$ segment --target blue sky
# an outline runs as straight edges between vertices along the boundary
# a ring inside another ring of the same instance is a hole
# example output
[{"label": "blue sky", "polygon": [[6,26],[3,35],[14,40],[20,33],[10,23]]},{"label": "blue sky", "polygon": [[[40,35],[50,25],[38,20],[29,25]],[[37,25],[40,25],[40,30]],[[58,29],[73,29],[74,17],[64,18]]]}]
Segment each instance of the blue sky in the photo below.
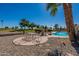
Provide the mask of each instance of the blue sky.
[{"label": "blue sky", "polygon": [[[55,24],[59,24],[59,25],[64,27],[65,25],[64,14],[63,7],[61,6],[59,7],[56,15],[55,16],[51,16],[49,11],[46,10],[46,4],[44,3],[45,4],[41,3],[35,4],[37,3],[33,4],[35,3],[29,3],[23,4],[25,3],[21,4],[16,4],[8,3],[10,4],[6,3],[8,4],[0,4],[0,20],[4,20],[4,26],[10,26],[10,27],[14,26],[18,26],[21,19],[24,18],[27,20],[30,20],[28,21],[33,22],[37,24],[42,25],[53,26]],[[73,15],[74,23],[75,23],[79,24],[79,19],[78,21],[79,17],[79,4],[72,4],[73,8]],[[1,26],[1,22],[0,24]]]}]

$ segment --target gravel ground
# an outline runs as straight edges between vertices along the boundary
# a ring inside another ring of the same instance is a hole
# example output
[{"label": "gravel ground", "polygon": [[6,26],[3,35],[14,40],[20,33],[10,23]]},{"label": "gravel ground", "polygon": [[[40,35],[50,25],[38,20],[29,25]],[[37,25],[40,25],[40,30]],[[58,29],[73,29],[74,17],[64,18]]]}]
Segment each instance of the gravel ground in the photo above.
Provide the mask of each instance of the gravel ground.
[{"label": "gravel ground", "polygon": [[[27,56],[31,55],[29,56],[38,55],[46,55],[45,52],[46,54],[45,50],[45,47],[43,47],[43,44],[38,46],[39,45],[33,46],[18,46],[14,44],[13,43],[12,41],[16,38],[23,36],[24,35],[12,35],[14,36],[10,36],[0,37],[0,55],[8,56],[6,55],[10,56],[8,55],[13,56]],[[41,48],[42,46],[42,50]],[[42,53],[41,54],[41,52],[42,52]]]},{"label": "gravel ground", "polygon": [[[11,36],[8,36],[0,37],[0,55],[3,56],[44,56],[48,55],[48,52],[50,52],[55,48],[57,48],[57,46],[60,47],[57,45],[61,44],[59,42],[62,40],[60,39],[61,40],[54,38],[49,38],[49,40],[45,43],[40,45],[28,46],[21,46],[13,44],[13,42],[12,41],[16,38],[23,36],[24,35],[15,35]],[[76,55],[76,53],[74,49],[74,48],[69,45],[66,45],[68,46],[64,49],[63,47],[64,52],[68,52],[67,51],[71,53],[71,49],[72,50],[72,54],[75,55]],[[57,42],[57,40],[58,40],[58,41]]]}]

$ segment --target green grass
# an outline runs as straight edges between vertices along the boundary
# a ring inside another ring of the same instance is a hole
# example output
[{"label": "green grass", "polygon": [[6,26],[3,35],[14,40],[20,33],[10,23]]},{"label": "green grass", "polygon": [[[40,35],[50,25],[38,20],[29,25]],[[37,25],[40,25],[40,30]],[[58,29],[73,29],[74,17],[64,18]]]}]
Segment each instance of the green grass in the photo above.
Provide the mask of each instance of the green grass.
[{"label": "green grass", "polygon": [[[23,30],[21,29],[16,30],[14,29],[0,29],[0,32],[17,32],[15,31],[19,32],[23,32]],[[34,30],[30,29],[26,29],[25,32],[35,32],[35,30],[44,30],[41,28],[39,28]]]},{"label": "green grass", "polygon": [[0,32],[12,32],[10,31],[14,32],[16,30],[8,29],[4,29],[0,30]]},{"label": "green grass", "polygon": [[[20,30],[8,29],[0,29],[0,32],[17,32],[15,31],[19,32],[22,32],[24,30]],[[35,30],[25,30],[25,32],[35,32]]]}]

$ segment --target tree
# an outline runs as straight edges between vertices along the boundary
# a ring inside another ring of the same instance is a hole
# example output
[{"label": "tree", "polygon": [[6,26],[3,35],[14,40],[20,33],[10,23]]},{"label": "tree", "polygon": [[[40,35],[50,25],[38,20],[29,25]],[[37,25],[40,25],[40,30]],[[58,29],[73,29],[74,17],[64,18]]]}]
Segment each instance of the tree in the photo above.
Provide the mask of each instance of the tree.
[{"label": "tree", "polygon": [[32,31],[35,26],[36,28],[36,24],[32,22],[33,23],[29,23],[29,27],[31,27]]},{"label": "tree", "polygon": [[50,30],[52,30],[52,27],[49,27]]},{"label": "tree", "polygon": [[14,27],[10,28],[14,30]]},{"label": "tree", "polygon": [[18,30],[18,26],[15,26],[15,30]]},{"label": "tree", "polygon": [[37,28],[40,28],[40,25],[36,25]]},{"label": "tree", "polygon": [[23,34],[25,34],[25,29],[27,25],[28,21],[25,20],[27,19],[21,19],[20,24],[19,24],[21,28],[22,30],[23,28]]},{"label": "tree", "polygon": [[8,25],[7,27],[6,25],[5,29],[9,29]]},{"label": "tree", "polygon": [[43,29],[44,29],[44,26],[43,25],[39,26]]},{"label": "tree", "polygon": [[54,27],[55,30],[59,30],[59,25],[57,24],[55,24]]},{"label": "tree", "polygon": [[66,23],[67,31],[69,34],[69,38],[71,42],[74,41],[76,41],[75,34],[74,26],[72,13],[72,7],[71,3],[62,3],[64,4],[57,3],[59,4],[55,3],[49,3],[47,6],[47,10],[51,10],[51,15],[53,15],[53,17],[56,13],[58,9],[58,6],[63,5],[64,14]]},{"label": "tree", "polygon": [[21,19],[20,23],[20,27],[21,26],[25,27],[26,21],[25,19]]},{"label": "tree", "polygon": [[3,24],[4,20],[0,20],[2,28],[3,28]]}]

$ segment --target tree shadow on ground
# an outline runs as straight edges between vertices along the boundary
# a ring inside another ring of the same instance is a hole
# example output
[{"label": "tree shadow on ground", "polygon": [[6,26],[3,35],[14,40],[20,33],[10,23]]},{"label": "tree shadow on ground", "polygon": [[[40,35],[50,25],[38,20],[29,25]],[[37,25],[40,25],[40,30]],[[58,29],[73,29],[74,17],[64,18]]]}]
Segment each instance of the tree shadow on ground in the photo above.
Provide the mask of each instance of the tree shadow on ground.
[{"label": "tree shadow on ground", "polygon": [[[77,44],[77,42],[70,44],[71,47],[68,47],[64,45],[64,46],[59,46],[60,48],[56,48],[51,50],[51,52],[48,53],[48,56],[78,56],[79,55],[79,44]],[[66,49],[68,49],[70,52],[67,51]],[[69,50],[68,48],[70,48]],[[66,48],[63,48],[66,47]],[[73,50],[71,51],[71,50]],[[72,47],[72,48],[71,47]],[[63,51],[62,51],[63,50]],[[66,50],[66,51],[65,51]]]},{"label": "tree shadow on ground", "polygon": [[70,44],[72,45],[72,46],[75,50],[78,56],[79,52],[79,43],[78,42],[74,42]]},{"label": "tree shadow on ground", "polygon": [[62,45],[59,45],[55,48],[51,50],[48,54],[48,56],[66,56],[64,48],[65,49],[66,48],[64,44],[60,44]]}]

